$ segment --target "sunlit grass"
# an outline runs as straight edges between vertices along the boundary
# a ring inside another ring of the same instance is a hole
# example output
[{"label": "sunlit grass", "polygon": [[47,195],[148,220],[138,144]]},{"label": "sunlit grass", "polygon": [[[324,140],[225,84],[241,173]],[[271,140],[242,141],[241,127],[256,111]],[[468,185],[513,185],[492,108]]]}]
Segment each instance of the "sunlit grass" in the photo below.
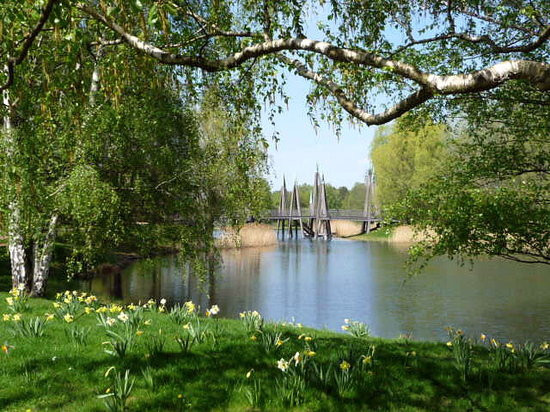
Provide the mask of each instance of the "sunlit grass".
[{"label": "sunlit grass", "polygon": [[[377,409],[382,410],[518,410],[526,408],[549,410],[550,372],[548,361],[549,345],[496,342],[485,336],[473,338],[453,330],[449,343],[416,342],[406,338],[387,340],[370,337],[366,325],[349,320],[343,324],[349,327],[346,334],[304,328],[300,325],[266,322],[258,312],[243,312],[240,320],[218,319],[218,307],[200,309],[192,303],[184,303],[170,311],[160,302],[149,301],[141,305],[102,304],[90,296],[72,293],[59,295],[56,300],[32,299],[17,313],[7,301],[8,293],[0,293],[0,315],[7,315],[0,323],[0,382],[0,409],[10,411],[76,410],[80,411],[109,410],[153,411],[160,410],[309,410],[328,411]],[[17,331],[22,322],[39,333]],[[42,320],[39,326],[29,326],[37,318]]]}]

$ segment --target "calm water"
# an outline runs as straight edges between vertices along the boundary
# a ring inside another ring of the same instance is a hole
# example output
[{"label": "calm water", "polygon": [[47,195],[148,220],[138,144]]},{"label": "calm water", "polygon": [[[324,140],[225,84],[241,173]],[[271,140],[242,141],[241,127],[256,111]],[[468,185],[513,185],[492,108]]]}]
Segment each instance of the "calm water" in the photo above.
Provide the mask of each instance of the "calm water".
[{"label": "calm water", "polygon": [[391,338],[403,333],[412,333],[414,339],[446,339],[445,326],[459,327],[476,336],[481,332],[503,339],[541,341],[550,339],[550,269],[542,266],[523,265],[496,259],[476,262],[472,270],[445,259],[433,262],[421,276],[406,281],[403,267],[405,252],[389,244],[340,240],[326,241],[290,240],[271,248],[252,248],[223,252],[224,263],[215,280],[199,288],[196,278],[188,275],[175,257],[165,257],[135,263],[121,274],[97,277],[80,285],[98,294],[114,296],[128,302],[164,297],[173,303],[192,299],[203,307],[213,304],[220,305],[224,317],[237,317],[242,310],[259,310],[268,320],[294,320],[308,326],[340,330],[344,317],[366,322],[374,335]]}]

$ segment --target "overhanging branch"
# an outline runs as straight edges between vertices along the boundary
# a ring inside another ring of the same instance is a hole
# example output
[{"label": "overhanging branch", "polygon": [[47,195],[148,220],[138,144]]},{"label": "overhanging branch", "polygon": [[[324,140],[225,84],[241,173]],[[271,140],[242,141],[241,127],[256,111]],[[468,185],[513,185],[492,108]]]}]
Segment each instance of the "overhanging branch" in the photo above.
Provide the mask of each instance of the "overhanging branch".
[{"label": "overhanging branch", "polygon": [[[248,46],[235,53],[220,59],[211,59],[196,55],[190,56],[173,53],[142,40],[126,31],[123,27],[97,11],[93,8],[81,3],[77,7],[112,30],[133,48],[156,59],[164,64],[194,67],[213,72],[227,70],[238,67],[250,60],[269,55],[276,55],[283,51],[305,51],[321,55],[333,61],[390,71],[397,76],[411,80],[420,85],[420,89],[385,112],[377,115],[370,114],[361,109],[345,95],[341,87],[330,80],[310,71],[300,62],[291,61],[291,66],[295,67],[301,75],[327,87],[334,95],[347,112],[369,124],[381,124],[393,119],[421,104],[436,95],[452,95],[478,92],[493,89],[510,80],[521,79],[544,91],[550,90],[550,64],[528,60],[514,60],[502,61],[484,69],[464,74],[440,75],[427,73],[413,65],[396,60],[387,59],[361,49],[353,49],[335,46],[329,43],[306,38],[296,38],[272,39],[265,35],[263,42]],[[536,40],[528,45],[503,48],[495,44],[492,40],[469,38],[470,41],[489,42],[494,49],[501,52],[530,51],[544,43],[550,36],[550,26]]]},{"label": "overhanging branch", "polygon": [[23,62],[27,56],[30,49],[34,41],[41,31],[42,31],[45,24],[49,18],[54,6],[60,0],[48,0],[48,1],[42,12],[38,21],[34,28],[25,38],[17,56],[14,56],[8,59],[6,63],[7,71],[6,69],[7,77],[6,82],[2,85],[0,85],[0,92],[8,88],[13,84],[15,72],[15,67]]},{"label": "overhanging branch", "polygon": [[283,55],[277,55],[277,58],[288,66],[294,69],[298,75],[313,81],[329,90],[343,108],[354,117],[362,121],[368,125],[377,125],[384,124],[399,117],[403,114],[420,105],[432,97],[434,95],[427,89],[423,88],[415,92],[392,107],[381,113],[375,114],[370,113],[359,107],[350,99],[346,95],[341,86],[313,71],[308,69],[304,63],[298,60],[289,58]]}]

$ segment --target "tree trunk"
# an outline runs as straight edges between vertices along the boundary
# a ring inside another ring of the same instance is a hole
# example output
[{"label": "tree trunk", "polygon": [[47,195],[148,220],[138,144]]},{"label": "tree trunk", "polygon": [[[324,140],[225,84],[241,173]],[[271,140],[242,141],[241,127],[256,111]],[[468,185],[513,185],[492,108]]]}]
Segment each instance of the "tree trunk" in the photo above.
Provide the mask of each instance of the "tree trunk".
[{"label": "tree trunk", "polygon": [[12,280],[12,288],[19,288],[20,285],[24,285],[26,290],[28,288],[28,274],[26,262],[27,260],[26,251],[24,247],[23,238],[20,225],[20,211],[17,202],[13,202],[9,204],[8,245],[10,257]]},{"label": "tree trunk", "polygon": [[44,292],[48,278],[54,243],[56,235],[56,229],[58,216],[55,212],[51,217],[48,228],[41,246],[39,242],[34,243],[33,254],[33,274],[31,295],[36,296],[42,296]]},{"label": "tree trunk", "polygon": [[[22,284],[27,290],[28,274],[26,263],[27,258],[24,243],[21,224],[21,213],[20,206],[15,193],[13,193],[13,197],[8,205],[8,247],[10,256],[12,280],[12,286],[17,289]],[[12,161],[15,155],[14,150],[15,141],[13,134],[13,126],[11,120],[12,112],[9,90],[3,90],[2,101],[6,111],[3,120],[3,138],[5,139],[6,155],[8,162]]]}]

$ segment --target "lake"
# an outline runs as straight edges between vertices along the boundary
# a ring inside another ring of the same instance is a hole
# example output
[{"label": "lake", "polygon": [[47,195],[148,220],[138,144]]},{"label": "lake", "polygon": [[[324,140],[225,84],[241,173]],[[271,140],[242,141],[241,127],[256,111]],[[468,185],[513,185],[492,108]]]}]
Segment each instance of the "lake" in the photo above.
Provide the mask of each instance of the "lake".
[{"label": "lake", "polygon": [[365,322],[375,336],[393,338],[406,333],[419,340],[443,340],[447,337],[444,327],[462,328],[468,335],[477,336],[482,332],[503,340],[509,339],[517,342],[550,340],[550,268],[540,265],[526,265],[495,258],[477,261],[473,268],[442,258],[435,260],[417,277],[407,278],[404,266],[406,249],[382,242],[366,242],[335,239],[331,241],[302,239],[284,241],[273,247],[227,250],[222,253],[223,263],[212,281],[202,285],[174,255],[136,262],[119,274],[98,276],[90,280],[81,281],[80,288],[101,295],[107,295],[129,302],[166,298],[170,304],[192,300],[205,308],[213,304],[221,306],[221,316],[236,318],[243,310],[257,310],[267,319],[299,322],[307,326],[340,330],[344,317]]}]

